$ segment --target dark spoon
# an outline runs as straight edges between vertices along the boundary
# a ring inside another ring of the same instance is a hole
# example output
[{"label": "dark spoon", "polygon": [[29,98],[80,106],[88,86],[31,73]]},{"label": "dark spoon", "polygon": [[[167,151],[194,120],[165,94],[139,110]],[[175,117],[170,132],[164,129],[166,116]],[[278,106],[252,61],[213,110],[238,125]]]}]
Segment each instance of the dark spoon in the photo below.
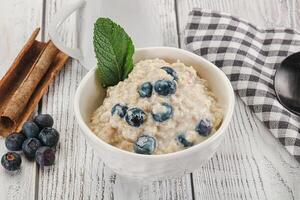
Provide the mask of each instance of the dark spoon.
[{"label": "dark spoon", "polygon": [[274,86],[277,97],[282,105],[288,109],[290,111],[299,116],[300,116],[300,52],[291,55],[284,59],[279,67],[276,72],[274,80]]}]

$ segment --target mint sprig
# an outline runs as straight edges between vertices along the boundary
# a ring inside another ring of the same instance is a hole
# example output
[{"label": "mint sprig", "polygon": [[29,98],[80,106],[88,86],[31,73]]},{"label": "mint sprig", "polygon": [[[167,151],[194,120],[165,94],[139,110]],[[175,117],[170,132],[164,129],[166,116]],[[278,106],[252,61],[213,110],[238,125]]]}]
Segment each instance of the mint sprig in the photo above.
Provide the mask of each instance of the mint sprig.
[{"label": "mint sprig", "polygon": [[94,34],[93,38],[94,48],[97,60],[97,73],[100,79],[102,86],[106,87],[115,85],[126,78],[133,68],[133,61],[134,47],[133,43],[131,39],[122,27],[115,23],[111,20],[107,18],[99,18],[94,25]]}]

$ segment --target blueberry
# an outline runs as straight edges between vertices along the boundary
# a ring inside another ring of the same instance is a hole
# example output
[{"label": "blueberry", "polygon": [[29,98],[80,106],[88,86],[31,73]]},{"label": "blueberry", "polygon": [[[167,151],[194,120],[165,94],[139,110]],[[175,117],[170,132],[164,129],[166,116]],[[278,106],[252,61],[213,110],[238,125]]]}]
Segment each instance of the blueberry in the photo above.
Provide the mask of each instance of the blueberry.
[{"label": "blueberry", "polygon": [[134,143],[134,152],[140,154],[146,154],[150,155],[155,150],[156,146],[156,139],[153,137],[146,135],[141,135]]},{"label": "blueberry", "polygon": [[162,122],[167,120],[172,117],[173,113],[173,107],[169,104],[164,102],[162,103],[161,104],[164,109],[164,111],[162,112],[156,113],[152,113],[152,116],[155,121]]},{"label": "blueberry", "polygon": [[55,153],[53,149],[49,147],[47,147],[43,146],[45,147],[40,147],[36,152],[35,158],[36,156],[36,161],[41,167],[46,166],[50,166],[54,164],[55,158]]},{"label": "blueberry", "polygon": [[196,129],[195,129],[199,134],[203,136],[207,136],[211,133],[212,129],[212,125],[210,120],[208,119],[204,119],[200,120],[200,121],[196,127]]},{"label": "blueberry", "polygon": [[111,113],[112,115],[116,114],[120,116],[122,118],[124,117],[128,109],[128,107],[124,105],[118,104],[117,104],[112,108]]},{"label": "blueberry", "polygon": [[14,152],[9,152],[7,153],[2,156],[1,163],[3,167],[7,170],[12,171],[18,170],[19,169],[22,162],[21,158],[19,154]]},{"label": "blueberry", "polygon": [[53,147],[56,146],[57,143],[59,139],[59,134],[57,130],[53,128],[49,127],[47,127],[43,129],[42,130],[39,134],[38,137],[42,144],[45,146]]},{"label": "blueberry", "polygon": [[189,142],[185,137],[183,134],[181,134],[177,136],[177,139],[179,142],[180,143],[185,147],[190,147],[194,145],[193,142]]},{"label": "blueberry", "polygon": [[128,124],[135,127],[139,127],[142,123],[143,124],[146,119],[146,115],[144,111],[139,108],[132,108],[128,110],[125,116],[125,119]]},{"label": "blueberry", "polygon": [[38,139],[34,138],[27,138],[29,139],[25,140],[22,146],[22,149],[24,154],[27,159],[32,160],[35,156],[35,154],[37,150],[41,145],[40,141]]},{"label": "blueberry", "polygon": [[40,131],[39,127],[33,122],[32,121],[29,121],[25,122],[22,128],[22,131],[27,138],[35,138],[33,137],[37,138]]},{"label": "blueberry", "polygon": [[19,133],[15,132],[11,134],[5,139],[5,144],[7,149],[11,151],[17,151],[22,150],[22,145],[26,138],[22,133]]},{"label": "blueberry", "polygon": [[52,117],[48,114],[40,114],[36,116],[33,121],[37,124],[35,125],[38,125],[39,128],[42,129],[46,127],[52,127],[54,123],[54,121]]},{"label": "blueberry", "polygon": [[159,80],[155,82],[154,89],[159,95],[165,96],[173,94],[176,92],[176,83],[174,81],[166,80]]},{"label": "blueberry", "polygon": [[153,88],[152,84],[150,82],[146,82],[144,83],[139,87],[138,92],[140,96],[140,97],[144,98],[147,97],[151,97]]},{"label": "blueberry", "polygon": [[167,72],[167,74],[171,75],[174,79],[174,80],[178,80],[178,76],[176,71],[172,68],[167,66],[164,66],[160,68]]}]

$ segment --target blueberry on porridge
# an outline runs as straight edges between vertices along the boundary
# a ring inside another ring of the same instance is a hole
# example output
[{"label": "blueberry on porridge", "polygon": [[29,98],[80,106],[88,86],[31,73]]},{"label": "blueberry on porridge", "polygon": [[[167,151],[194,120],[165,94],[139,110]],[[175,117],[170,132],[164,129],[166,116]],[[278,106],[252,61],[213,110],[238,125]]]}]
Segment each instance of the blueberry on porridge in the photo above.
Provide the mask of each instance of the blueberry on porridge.
[{"label": "blueberry on porridge", "polygon": [[152,84],[150,82],[146,82],[144,83],[140,86],[138,91],[140,96],[140,97],[144,98],[147,97],[151,97],[153,88]]},{"label": "blueberry on porridge", "polygon": [[170,67],[166,66],[164,66],[160,68],[164,70],[174,78],[174,80],[178,80],[178,77],[176,71]]},{"label": "blueberry on porridge", "polygon": [[117,114],[119,117],[123,118],[125,115],[128,109],[128,107],[124,105],[118,104],[116,104],[116,105],[112,107],[111,114],[113,115]]},{"label": "blueberry on porridge", "polygon": [[178,142],[184,146],[185,147],[190,147],[194,145],[192,142],[190,142],[186,139],[184,134],[181,134],[177,136],[177,138]]},{"label": "blueberry on porridge", "polygon": [[156,144],[156,139],[150,136],[146,135],[141,135],[134,143],[134,152],[140,154],[150,154],[155,150]]},{"label": "blueberry on porridge", "polygon": [[154,87],[155,92],[159,94],[160,95],[165,96],[173,94],[176,92],[176,83],[172,80],[159,80],[155,82]]},{"label": "blueberry on porridge", "polygon": [[198,144],[214,134],[220,125],[223,117],[222,110],[219,106],[214,95],[208,88],[207,81],[199,77],[194,69],[178,61],[173,63],[169,63],[161,59],[148,59],[136,63],[128,78],[123,81],[118,82],[118,85],[107,87],[107,96],[104,100],[102,105],[92,114],[90,125],[93,132],[99,137],[106,142],[121,149],[132,152],[149,155],[164,154],[182,150]]},{"label": "blueberry on porridge", "polygon": [[201,119],[199,123],[196,127],[196,130],[200,135],[207,136],[211,133],[212,129],[212,125],[209,119]]},{"label": "blueberry on porridge", "polygon": [[146,119],[146,115],[144,111],[139,108],[132,108],[128,110],[125,116],[126,122],[130,125],[136,127],[138,127],[142,125]]},{"label": "blueberry on porridge", "polygon": [[163,103],[153,106],[152,112],[152,116],[154,120],[158,122],[162,122],[167,120],[171,118],[173,113],[173,108],[170,104],[163,102]]}]

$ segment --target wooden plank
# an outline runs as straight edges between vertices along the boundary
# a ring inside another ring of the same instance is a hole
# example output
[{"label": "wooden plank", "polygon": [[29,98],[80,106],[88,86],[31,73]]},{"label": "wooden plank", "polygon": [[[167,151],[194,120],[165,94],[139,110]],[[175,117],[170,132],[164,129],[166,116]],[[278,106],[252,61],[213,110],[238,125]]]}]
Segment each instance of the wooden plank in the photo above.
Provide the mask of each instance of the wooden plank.
[{"label": "wooden plank", "polygon": [[[191,180],[189,175],[182,178],[150,183],[141,184],[126,180],[112,172],[101,160],[94,152],[90,146],[85,140],[81,133],[73,115],[73,104],[72,100],[74,96],[76,88],[87,71],[76,61],[72,59],[65,67],[56,79],[55,83],[50,88],[47,95],[43,100],[42,113],[50,113],[55,119],[55,126],[61,134],[60,142],[57,148],[57,155],[56,164],[52,167],[40,170],[39,181],[38,198],[50,200],[69,199],[148,199],[191,199],[191,188],[190,184]],[[170,46],[177,46],[177,40],[175,18],[174,5],[172,0],[164,0],[164,3],[156,3],[153,8],[153,12],[160,15],[164,40],[164,44]],[[68,46],[76,46],[75,19],[76,18],[72,17],[64,23],[60,32],[63,40]],[[62,5],[62,0],[46,1],[46,32],[52,17]]]},{"label": "wooden plank", "polygon": [[[300,199],[299,185],[300,183],[300,166],[287,152],[263,125],[260,121],[258,121],[248,108],[238,98],[233,119],[222,146],[214,157],[200,170],[193,174],[194,182],[195,199],[274,199]],[[269,28],[279,26],[288,27],[299,22],[296,20],[300,12],[296,13],[295,3],[279,0],[272,1],[264,0],[249,1],[245,0],[236,1],[230,0],[217,0],[213,1],[205,0],[178,0],[177,7],[181,37],[181,41],[183,41],[183,32],[187,19],[188,12],[194,7],[198,7],[206,9],[228,12],[245,19],[260,26]],[[294,18],[288,17],[291,11],[293,7],[295,13]]]},{"label": "wooden plank", "polygon": [[287,1],[287,7],[289,11],[288,14],[289,24],[290,26],[298,31],[300,30],[300,24],[299,20],[300,12],[299,7],[300,9],[300,2],[296,0],[291,0]]},{"label": "wooden plank", "polygon": [[0,65],[0,79],[9,67],[12,62],[19,52],[24,44],[28,39],[36,27],[41,27],[42,19],[42,2],[38,3],[32,0],[24,1],[13,0],[11,1],[6,1],[1,3],[0,10]]},{"label": "wooden plank", "polygon": [[248,108],[244,106],[242,101],[238,100],[235,111],[232,123],[231,123],[223,144],[214,157],[200,170],[193,174],[194,180],[196,198],[203,199],[268,199],[277,200],[299,199],[300,170],[300,166],[265,128],[261,122],[256,119]]},{"label": "wooden plank", "polygon": [[[13,0],[9,1],[2,1],[0,8],[0,79],[3,76],[16,56],[35,28],[42,26],[42,1],[38,2],[32,0],[24,1]],[[21,170],[16,173],[9,173],[1,167],[0,172],[0,184],[1,182],[0,191],[1,199],[13,200],[22,199],[34,199],[35,195],[36,175],[36,167],[35,163],[29,162],[22,156],[22,164]],[[3,137],[0,140],[0,148],[1,156],[7,152]]]},{"label": "wooden plank", "polygon": [[163,45],[166,46],[178,47],[178,42],[177,25],[177,21],[175,11],[175,1],[173,0],[152,0],[153,4],[153,15],[159,15],[160,27],[162,28],[160,29],[163,39]]},{"label": "wooden plank", "polygon": [[287,17],[289,13],[288,7],[287,0],[272,0],[274,1],[267,0],[256,0],[252,1],[244,0],[213,0],[215,1],[207,0],[177,0],[177,9],[179,18],[180,36],[181,40],[183,36],[183,31],[186,25],[188,14],[191,10],[195,7],[217,11],[232,13],[234,15],[242,18],[261,27],[271,28],[272,27],[290,27],[291,23],[291,19]]}]

